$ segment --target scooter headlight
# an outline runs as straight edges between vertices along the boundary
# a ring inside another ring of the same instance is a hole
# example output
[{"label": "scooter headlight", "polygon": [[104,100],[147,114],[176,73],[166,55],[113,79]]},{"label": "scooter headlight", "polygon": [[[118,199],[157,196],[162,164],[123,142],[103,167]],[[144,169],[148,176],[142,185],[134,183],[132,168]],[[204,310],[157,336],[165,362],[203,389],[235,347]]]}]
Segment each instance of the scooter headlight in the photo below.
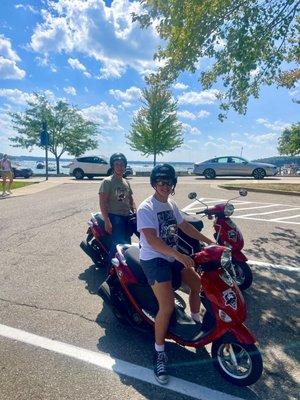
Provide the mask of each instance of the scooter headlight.
[{"label": "scooter headlight", "polygon": [[234,205],[230,203],[229,203],[225,205],[224,209],[224,213],[226,217],[228,217],[232,215],[234,211]]},{"label": "scooter headlight", "polygon": [[221,266],[224,267],[231,262],[231,250],[229,249],[225,249],[222,254],[221,259]]}]

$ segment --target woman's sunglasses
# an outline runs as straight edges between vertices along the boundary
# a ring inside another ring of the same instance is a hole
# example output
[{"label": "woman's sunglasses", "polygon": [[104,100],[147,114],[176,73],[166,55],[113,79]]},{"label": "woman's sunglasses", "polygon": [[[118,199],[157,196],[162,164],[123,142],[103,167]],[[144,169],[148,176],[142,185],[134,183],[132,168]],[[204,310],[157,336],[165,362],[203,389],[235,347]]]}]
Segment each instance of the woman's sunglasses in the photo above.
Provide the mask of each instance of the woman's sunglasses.
[{"label": "woman's sunglasses", "polygon": [[173,186],[173,182],[171,181],[158,180],[157,182],[156,180],[156,185],[162,187],[164,186],[171,187]]}]

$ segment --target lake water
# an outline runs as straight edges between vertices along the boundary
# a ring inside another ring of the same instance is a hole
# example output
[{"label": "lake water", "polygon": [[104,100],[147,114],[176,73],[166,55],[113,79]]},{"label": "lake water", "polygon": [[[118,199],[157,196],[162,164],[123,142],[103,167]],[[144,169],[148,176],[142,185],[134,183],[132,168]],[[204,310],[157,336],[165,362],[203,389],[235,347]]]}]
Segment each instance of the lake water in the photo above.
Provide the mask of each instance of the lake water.
[{"label": "lake water", "polygon": [[[130,165],[134,172],[138,172],[151,171],[153,167],[153,163],[148,161],[128,161],[128,165]],[[37,169],[36,167],[37,161],[32,161],[14,160],[12,165],[16,165],[22,168],[31,168],[34,174],[45,174],[45,169]],[[193,168],[193,163],[187,162],[167,162],[174,167],[176,171],[187,171]],[[70,161],[60,161],[60,173],[69,174],[69,169],[65,168],[70,164]],[[56,174],[56,166],[55,162],[51,161],[49,163],[49,167],[54,169],[54,171],[49,171],[49,174]]]}]

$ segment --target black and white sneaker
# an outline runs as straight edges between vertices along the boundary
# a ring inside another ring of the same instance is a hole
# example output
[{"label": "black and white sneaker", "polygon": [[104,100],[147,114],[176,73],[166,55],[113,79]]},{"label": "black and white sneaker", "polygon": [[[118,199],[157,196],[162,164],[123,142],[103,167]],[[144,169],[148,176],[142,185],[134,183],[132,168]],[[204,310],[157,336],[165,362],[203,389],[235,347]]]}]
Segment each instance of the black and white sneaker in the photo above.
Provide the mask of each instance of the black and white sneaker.
[{"label": "black and white sneaker", "polygon": [[169,377],[167,371],[167,363],[168,359],[166,354],[164,351],[160,352],[155,351],[154,360],[154,373],[155,377],[160,384],[167,384],[169,380]]}]

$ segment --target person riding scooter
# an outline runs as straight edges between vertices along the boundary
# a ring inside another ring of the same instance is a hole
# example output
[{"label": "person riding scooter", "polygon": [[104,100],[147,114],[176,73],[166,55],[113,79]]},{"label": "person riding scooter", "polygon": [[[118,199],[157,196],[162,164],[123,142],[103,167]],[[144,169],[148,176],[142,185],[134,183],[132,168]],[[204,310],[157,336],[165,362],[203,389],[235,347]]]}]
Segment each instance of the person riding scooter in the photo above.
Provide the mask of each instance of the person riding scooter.
[{"label": "person riding scooter", "polygon": [[131,243],[132,229],[129,229],[130,226],[129,221],[132,214],[136,212],[136,207],[133,198],[133,194],[129,182],[125,179],[123,177],[127,164],[127,160],[123,153],[114,153],[110,158],[110,164],[113,174],[103,180],[99,190],[99,200],[100,208],[105,224],[105,231],[109,234],[111,234],[111,243],[109,255],[109,262],[114,255],[117,244],[124,243]]},{"label": "person riding scooter", "polygon": [[200,278],[194,269],[194,262],[192,258],[176,250],[176,235],[170,235],[170,226],[176,233],[178,227],[187,235],[195,239],[210,244],[214,243],[202,234],[190,224],[184,221],[176,204],[173,200],[169,199],[169,195],[174,193],[177,182],[175,171],[171,165],[164,164],[154,167],[151,173],[150,181],[155,193],[140,204],[137,213],[137,229],[140,233],[140,262],[143,270],[159,304],[159,309],[155,319],[155,342],[154,373],[157,380],[163,385],[169,381],[166,367],[167,359],[164,346],[167,329],[174,309],[174,294],[172,283],[181,281],[190,287],[190,294],[189,298],[191,315],[195,322],[201,322],[199,313],[200,307],[200,289],[201,283]]}]

